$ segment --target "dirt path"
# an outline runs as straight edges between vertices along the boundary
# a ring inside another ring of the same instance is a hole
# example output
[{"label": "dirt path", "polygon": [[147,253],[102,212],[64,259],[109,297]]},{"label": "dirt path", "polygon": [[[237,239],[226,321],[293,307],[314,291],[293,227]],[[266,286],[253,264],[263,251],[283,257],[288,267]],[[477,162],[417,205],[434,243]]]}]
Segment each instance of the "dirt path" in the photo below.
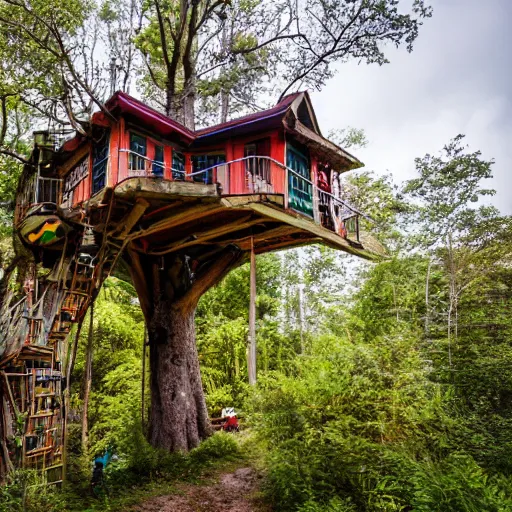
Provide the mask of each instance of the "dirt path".
[{"label": "dirt path", "polygon": [[250,467],[242,467],[231,473],[220,474],[215,483],[204,485],[180,485],[178,494],[154,498],[132,508],[132,512],[270,512],[269,508],[263,505],[258,498],[260,478],[256,472]]}]

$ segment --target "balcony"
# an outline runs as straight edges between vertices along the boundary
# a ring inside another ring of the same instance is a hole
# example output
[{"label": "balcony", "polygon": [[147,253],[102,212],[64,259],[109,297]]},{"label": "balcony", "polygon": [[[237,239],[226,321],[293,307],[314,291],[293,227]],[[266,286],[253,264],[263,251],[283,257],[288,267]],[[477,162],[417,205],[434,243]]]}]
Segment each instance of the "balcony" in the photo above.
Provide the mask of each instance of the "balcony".
[{"label": "balcony", "polygon": [[216,184],[220,196],[235,196],[255,194],[266,195],[282,195],[284,199],[284,209],[310,219],[314,222],[344,238],[359,242],[359,219],[363,214],[340,198],[319,188],[316,184],[280,162],[267,156],[250,156],[217,164],[208,168],[190,172],[166,166],[164,162],[152,160],[147,157],[129,150],[120,150],[128,154],[128,178],[140,177],[162,179],[166,176],[173,176],[175,181],[184,181],[200,183],[208,185]]},{"label": "balcony", "polygon": [[29,210],[34,206],[46,203],[56,206],[62,204],[62,179],[43,177],[38,174],[34,174],[29,177],[24,184],[22,193],[17,198],[15,217],[15,222],[18,223],[24,218]]}]

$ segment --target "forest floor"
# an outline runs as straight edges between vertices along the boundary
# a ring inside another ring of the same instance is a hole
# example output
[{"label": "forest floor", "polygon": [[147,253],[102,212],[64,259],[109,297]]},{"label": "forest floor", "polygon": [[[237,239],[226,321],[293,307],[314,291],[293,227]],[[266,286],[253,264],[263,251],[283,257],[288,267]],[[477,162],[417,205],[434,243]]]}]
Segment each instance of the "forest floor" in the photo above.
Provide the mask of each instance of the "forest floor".
[{"label": "forest floor", "polygon": [[260,488],[261,476],[254,468],[247,466],[238,468],[231,472],[219,472],[200,484],[178,484],[175,494],[155,497],[131,508],[131,512],[262,512],[270,512],[270,508],[262,502]]}]

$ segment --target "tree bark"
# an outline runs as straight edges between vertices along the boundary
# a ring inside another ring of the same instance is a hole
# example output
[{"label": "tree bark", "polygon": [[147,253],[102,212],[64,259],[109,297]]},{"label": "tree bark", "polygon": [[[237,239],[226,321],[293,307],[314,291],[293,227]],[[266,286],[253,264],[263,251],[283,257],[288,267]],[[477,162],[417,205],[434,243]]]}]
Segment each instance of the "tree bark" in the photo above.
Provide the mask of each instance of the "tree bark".
[{"label": "tree bark", "polygon": [[201,440],[208,436],[210,430],[201,379],[198,356],[195,340],[195,326],[194,321],[195,307],[181,308],[166,299],[157,304],[151,321],[148,326],[150,347],[151,391],[151,406],[149,422],[149,440],[153,446],[172,451],[187,451],[197,446]]},{"label": "tree bark", "polygon": [[183,254],[158,257],[139,254],[129,249],[127,253],[133,280],[147,322],[150,360],[151,405],[149,415],[148,439],[153,446],[171,451],[188,451],[209,435],[211,431],[201,379],[198,354],[196,346],[194,315],[199,297],[242,261],[242,254],[238,249],[230,247],[209,260],[201,263]]}]

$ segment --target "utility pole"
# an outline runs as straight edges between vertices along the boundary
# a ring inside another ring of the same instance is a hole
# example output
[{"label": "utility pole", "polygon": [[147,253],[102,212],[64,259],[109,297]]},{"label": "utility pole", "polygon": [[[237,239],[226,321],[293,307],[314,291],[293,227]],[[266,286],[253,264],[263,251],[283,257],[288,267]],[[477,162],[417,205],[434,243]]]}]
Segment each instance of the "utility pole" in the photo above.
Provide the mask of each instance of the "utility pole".
[{"label": "utility pole", "polygon": [[254,241],[251,237],[250,277],[250,294],[249,317],[248,369],[249,385],[256,385],[256,314],[256,265],[254,249]]},{"label": "utility pole", "polygon": [[144,430],[145,427],[145,383],[146,377],[145,368],[146,356],[148,340],[148,332],[146,324],[144,324],[144,331],[142,353],[142,371],[141,394],[141,421]]}]

